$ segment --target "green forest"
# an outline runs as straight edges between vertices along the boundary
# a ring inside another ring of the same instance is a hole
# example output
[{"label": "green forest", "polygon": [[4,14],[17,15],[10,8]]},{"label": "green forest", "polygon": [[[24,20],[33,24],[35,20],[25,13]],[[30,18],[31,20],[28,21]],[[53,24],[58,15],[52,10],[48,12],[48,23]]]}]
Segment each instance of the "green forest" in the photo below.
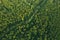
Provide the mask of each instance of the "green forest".
[{"label": "green forest", "polygon": [[0,40],[60,40],[60,0],[0,0]]}]

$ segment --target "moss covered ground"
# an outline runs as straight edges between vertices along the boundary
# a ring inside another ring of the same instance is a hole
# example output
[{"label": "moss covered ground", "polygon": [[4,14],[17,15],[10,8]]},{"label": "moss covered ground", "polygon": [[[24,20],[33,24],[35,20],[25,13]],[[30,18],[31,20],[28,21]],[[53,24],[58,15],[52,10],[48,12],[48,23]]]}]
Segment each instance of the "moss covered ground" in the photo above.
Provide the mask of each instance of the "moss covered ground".
[{"label": "moss covered ground", "polygon": [[0,0],[0,40],[60,40],[60,0]]}]

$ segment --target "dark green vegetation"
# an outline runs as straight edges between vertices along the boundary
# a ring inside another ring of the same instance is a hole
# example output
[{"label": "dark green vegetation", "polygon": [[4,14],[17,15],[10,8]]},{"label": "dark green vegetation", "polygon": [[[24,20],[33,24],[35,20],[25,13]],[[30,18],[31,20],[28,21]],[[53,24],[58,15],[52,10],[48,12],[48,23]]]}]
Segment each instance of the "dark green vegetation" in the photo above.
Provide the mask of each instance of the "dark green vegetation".
[{"label": "dark green vegetation", "polygon": [[0,40],[60,40],[60,11],[59,13],[60,9],[60,4],[59,6],[60,1],[58,0],[0,0]]}]

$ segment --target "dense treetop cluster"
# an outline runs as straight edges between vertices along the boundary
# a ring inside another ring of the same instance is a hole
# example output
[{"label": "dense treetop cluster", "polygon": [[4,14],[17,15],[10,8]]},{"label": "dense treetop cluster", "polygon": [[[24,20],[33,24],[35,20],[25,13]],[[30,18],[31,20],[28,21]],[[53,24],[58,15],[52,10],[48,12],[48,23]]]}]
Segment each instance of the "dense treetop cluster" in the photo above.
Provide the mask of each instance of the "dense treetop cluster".
[{"label": "dense treetop cluster", "polygon": [[60,11],[59,13],[60,9],[59,0],[0,0],[0,40],[59,40],[60,36],[59,34],[60,34],[59,30],[60,28]]}]

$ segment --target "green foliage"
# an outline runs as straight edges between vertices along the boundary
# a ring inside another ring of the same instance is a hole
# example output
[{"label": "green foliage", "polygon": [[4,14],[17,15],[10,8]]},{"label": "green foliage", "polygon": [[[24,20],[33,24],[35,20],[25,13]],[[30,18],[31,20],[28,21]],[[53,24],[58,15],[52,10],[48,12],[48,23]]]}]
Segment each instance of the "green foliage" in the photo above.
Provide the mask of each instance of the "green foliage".
[{"label": "green foliage", "polygon": [[59,34],[60,34],[59,30],[60,28],[60,11],[59,13],[60,9],[59,10],[60,6],[58,0],[0,0],[0,40],[59,40],[60,36]]}]

